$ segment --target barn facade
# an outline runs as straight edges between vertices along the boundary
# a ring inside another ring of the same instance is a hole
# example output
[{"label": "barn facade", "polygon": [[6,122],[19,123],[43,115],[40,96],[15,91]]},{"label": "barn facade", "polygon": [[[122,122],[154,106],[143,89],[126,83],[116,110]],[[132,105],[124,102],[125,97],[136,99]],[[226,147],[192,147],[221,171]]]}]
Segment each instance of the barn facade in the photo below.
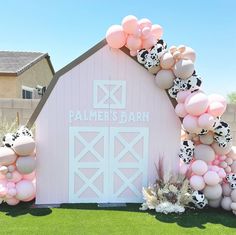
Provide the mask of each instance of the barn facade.
[{"label": "barn facade", "polygon": [[164,157],[165,172],[176,168],[178,161],[177,155],[179,150],[181,123],[175,114],[173,106],[166,92],[159,89],[155,84],[154,77],[131,57],[124,48],[120,50],[112,50],[103,40],[83,55],[56,73],[45,95],[36,109],[29,122],[29,127],[36,120],[37,166],[37,185],[36,204],[82,203],[135,202],[142,202],[142,187],[154,182],[157,177],[156,166],[160,157]]}]

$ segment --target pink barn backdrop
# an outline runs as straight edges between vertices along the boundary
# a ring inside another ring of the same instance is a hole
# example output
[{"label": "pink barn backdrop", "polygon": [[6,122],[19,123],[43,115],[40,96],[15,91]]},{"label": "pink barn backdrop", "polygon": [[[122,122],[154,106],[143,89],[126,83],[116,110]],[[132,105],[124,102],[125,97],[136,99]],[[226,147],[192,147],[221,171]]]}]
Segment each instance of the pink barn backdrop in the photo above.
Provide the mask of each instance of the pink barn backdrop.
[{"label": "pink barn backdrop", "polygon": [[85,59],[77,59],[70,65],[59,71],[58,80],[51,89],[50,95],[42,100],[33,116],[36,120],[37,166],[37,183],[36,204],[47,204],[97,202],[101,203],[112,202],[142,202],[142,187],[154,182],[157,176],[155,166],[160,156],[165,156],[165,172],[175,169],[178,163],[178,156],[181,125],[167,94],[155,85],[154,76],[145,69],[122,50],[111,50],[103,40],[92,52],[83,55]]}]

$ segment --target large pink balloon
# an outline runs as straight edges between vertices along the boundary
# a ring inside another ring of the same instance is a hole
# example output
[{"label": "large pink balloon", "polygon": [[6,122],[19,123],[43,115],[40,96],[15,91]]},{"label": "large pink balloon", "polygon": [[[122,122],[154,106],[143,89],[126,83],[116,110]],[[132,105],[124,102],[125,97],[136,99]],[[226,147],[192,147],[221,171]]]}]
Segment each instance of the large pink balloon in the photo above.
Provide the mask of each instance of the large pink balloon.
[{"label": "large pink balloon", "polygon": [[142,44],[142,48],[144,48],[148,50],[149,49],[153,46],[155,45],[156,41],[155,37],[152,35],[150,37],[144,40],[143,40]]},{"label": "large pink balloon", "polygon": [[215,101],[213,103],[212,101],[209,105],[207,112],[210,114],[214,117],[222,116],[226,109],[226,105],[222,104],[221,102]]},{"label": "large pink balloon", "polygon": [[127,15],[129,16],[124,17],[122,21],[122,26],[125,33],[130,34],[135,34],[137,32],[138,28],[138,20],[135,16],[131,15]]},{"label": "large pink balloon", "polygon": [[156,24],[154,24],[153,26],[152,24],[151,30],[152,36],[153,34],[156,39],[160,39],[162,37],[163,33],[163,29],[160,25]]},{"label": "large pink balloon", "polygon": [[157,73],[155,77],[155,81],[157,85],[160,89],[168,89],[173,86],[175,76],[174,75],[172,71],[173,70],[165,70],[163,69],[161,70]]},{"label": "large pink balloon", "polygon": [[201,115],[198,119],[198,124],[201,128],[205,129],[209,129],[208,130],[212,128],[215,122],[215,120],[213,116],[207,113],[205,113]]},{"label": "large pink balloon", "polygon": [[226,101],[225,97],[221,96],[223,95],[216,94],[212,94],[208,96],[209,102],[210,103],[215,102],[219,102],[223,104],[225,107],[227,105],[227,101]]},{"label": "large pink balloon", "polygon": [[198,128],[198,124],[197,120],[198,121],[197,117],[195,117],[191,115],[188,115],[184,117],[183,121],[183,125],[184,129],[191,133],[198,133],[200,130],[199,126]]},{"label": "large pink balloon", "polygon": [[17,157],[15,153],[11,148],[5,147],[0,147],[0,165],[5,166],[7,166],[13,164],[15,162]]},{"label": "large pink balloon", "polygon": [[205,183],[202,176],[194,175],[192,176],[191,176],[190,180],[190,184],[193,189],[196,190],[203,190],[205,186]]},{"label": "large pink balloon", "polygon": [[177,115],[178,116],[182,118],[184,118],[187,114],[187,112],[186,112],[184,104],[180,103],[178,104],[177,104],[175,108],[175,112]]},{"label": "large pink balloon", "polygon": [[22,174],[29,174],[33,172],[35,170],[36,166],[36,161],[35,157],[30,156],[26,156],[24,157],[19,157],[16,162],[16,166],[18,171]]},{"label": "large pink balloon", "polygon": [[108,44],[111,48],[113,48],[117,49],[123,47],[126,43],[126,36],[124,31],[122,27],[123,26],[117,25],[112,25],[107,31],[106,36],[106,40]]},{"label": "large pink balloon", "polygon": [[208,107],[208,99],[207,95],[202,92],[194,92],[187,97],[185,101],[185,108],[188,113],[194,116],[198,116],[206,112],[206,111]]},{"label": "large pink balloon", "polygon": [[133,50],[140,50],[142,45],[142,42],[140,38],[137,38],[132,35],[129,35],[127,38],[127,42],[126,46],[132,51]]},{"label": "large pink balloon", "polygon": [[14,183],[18,182],[22,179],[22,175],[17,171],[13,171],[15,172],[12,172],[12,178],[7,180],[10,182],[14,182]]},{"label": "large pink balloon", "polygon": [[16,192],[17,190],[16,198],[20,200],[26,200],[31,197],[35,194],[35,188],[32,182],[28,180],[22,180],[16,184]]},{"label": "large pink balloon", "polygon": [[35,147],[35,142],[33,138],[29,136],[19,136],[15,141],[13,146],[13,150],[15,151],[17,155],[22,156],[32,155],[34,153]]},{"label": "large pink balloon", "polygon": [[186,99],[191,93],[191,91],[187,90],[185,91],[179,91],[177,95],[177,102],[180,103],[184,103]]},{"label": "large pink balloon", "polygon": [[191,167],[192,167],[192,171],[194,174],[202,176],[203,175],[207,172],[208,168],[207,163],[202,160],[198,160],[194,161]]},{"label": "large pink balloon", "polygon": [[172,69],[170,68],[174,65],[175,61],[171,53],[167,52],[163,54],[160,59],[160,66],[164,69]]},{"label": "large pink balloon", "polygon": [[203,179],[204,177],[204,180],[207,185],[213,186],[219,183],[220,182],[220,178],[216,172],[214,171],[209,171],[204,175]]},{"label": "large pink balloon", "polygon": [[213,186],[206,186],[203,192],[207,199],[211,200],[215,200],[221,197],[222,193],[222,188],[220,184],[217,184]]}]

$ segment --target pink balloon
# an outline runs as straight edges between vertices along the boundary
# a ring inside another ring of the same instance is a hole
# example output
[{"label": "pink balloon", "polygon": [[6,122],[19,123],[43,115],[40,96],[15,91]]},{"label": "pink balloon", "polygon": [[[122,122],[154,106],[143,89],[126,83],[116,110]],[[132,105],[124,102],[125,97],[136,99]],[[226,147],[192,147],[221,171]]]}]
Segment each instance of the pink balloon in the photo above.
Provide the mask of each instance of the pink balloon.
[{"label": "pink balloon", "polygon": [[131,49],[130,54],[130,55],[134,57],[135,56],[137,56],[137,51],[136,50],[132,51]]},{"label": "pink balloon", "polygon": [[31,197],[35,194],[35,188],[32,182],[28,180],[22,180],[16,184],[16,192],[17,190],[16,198],[20,200],[26,200]]},{"label": "pink balloon", "polygon": [[155,24],[153,25],[152,25],[151,29],[151,33],[156,39],[160,39],[162,37],[163,33],[163,29],[160,25],[156,24]]},{"label": "pink balloon", "polygon": [[111,48],[113,48],[117,49],[123,47],[126,43],[126,37],[125,33],[120,25],[112,25],[107,31],[106,36],[106,40],[108,44]]},{"label": "pink balloon", "polygon": [[196,160],[202,160],[208,163],[208,164],[214,160],[215,160],[215,153],[211,146],[202,144],[200,144],[196,146],[194,152],[194,156]]},{"label": "pink balloon", "polygon": [[206,184],[212,186],[216,185],[220,182],[220,178],[218,174],[214,171],[209,171],[203,176],[205,177],[203,177]]},{"label": "pink balloon", "polygon": [[184,60],[182,59],[177,62],[176,63],[173,69],[173,71],[176,77],[183,79],[187,79],[187,78],[191,77],[194,71],[194,65],[192,61],[190,60]]},{"label": "pink balloon", "polygon": [[192,176],[191,176],[190,180],[190,184],[193,189],[196,190],[203,190],[205,186],[205,183],[202,176],[194,175]]},{"label": "pink balloon", "polygon": [[225,97],[221,96],[223,95],[216,94],[212,94],[208,96],[209,102],[210,103],[215,102],[219,102],[223,104],[225,107],[227,105],[227,101],[226,101]]},{"label": "pink balloon", "polygon": [[22,179],[22,175],[17,171],[14,171],[13,173],[12,171],[12,178],[7,181],[12,182],[16,183],[18,182]]},{"label": "pink balloon", "polygon": [[191,94],[186,98],[185,103],[185,108],[188,113],[194,116],[198,116],[206,112],[206,111],[208,107],[208,99],[207,95],[206,95],[202,92],[198,91]]},{"label": "pink balloon", "polygon": [[18,203],[21,201],[15,198],[8,198],[7,200],[6,198],[6,203],[9,205],[13,206],[18,204]]},{"label": "pink balloon", "polygon": [[11,197],[14,197],[16,194],[16,188],[9,188],[7,192]]},{"label": "pink balloon", "polygon": [[207,112],[213,116],[213,117],[217,117],[223,115],[223,113],[224,113],[226,109],[226,105],[224,105],[220,102],[216,101],[212,102],[209,105]]},{"label": "pink balloon", "polygon": [[182,51],[181,58],[185,59],[189,59],[190,60],[194,63],[196,59],[196,55],[195,51],[191,48],[187,46],[185,46],[185,49],[183,53]]},{"label": "pink balloon", "polygon": [[203,161],[201,160],[195,160],[197,161],[193,162],[192,166],[192,170],[194,174],[202,176],[203,175],[207,172],[208,168],[207,164]]},{"label": "pink balloon", "polygon": [[34,193],[32,196],[26,199],[25,199],[21,201],[27,202],[33,200],[35,198],[36,194]]},{"label": "pink balloon", "polygon": [[214,117],[211,115],[207,113],[205,113],[201,115],[198,119],[198,124],[201,128],[206,129],[211,129],[213,126],[215,122]]},{"label": "pink balloon", "polygon": [[138,29],[138,20],[135,16],[131,15],[127,15],[129,16],[124,17],[122,21],[122,26],[125,33],[130,34],[134,34]]},{"label": "pink balloon", "polygon": [[191,91],[187,90],[185,91],[179,91],[177,95],[177,102],[180,103],[184,103],[186,99],[191,93]]},{"label": "pink balloon", "polygon": [[145,18],[141,19],[138,21],[139,28],[142,29],[145,27],[147,27],[151,28],[152,27],[152,23],[149,19]]},{"label": "pink balloon", "polygon": [[143,40],[142,44],[142,48],[144,48],[148,50],[149,49],[153,46],[155,45],[156,41],[155,37],[152,35],[150,37],[144,40]]},{"label": "pink balloon", "polygon": [[185,175],[186,175],[187,172],[189,168],[190,167],[186,164],[182,164],[181,166],[180,164],[180,169],[179,170],[180,174]]},{"label": "pink balloon", "polygon": [[184,118],[187,114],[187,112],[186,112],[184,104],[180,103],[178,104],[177,104],[175,108],[175,112],[177,115],[178,116]]},{"label": "pink balloon", "polygon": [[136,50],[140,50],[142,45],[142,42],[140,38],[137,38],[132,35],[130,35],[127,37],[127,41],[126,45],[129,49],[133,51]]},{"label": "pink balloon", "polygon": [[148,27],[144,27],[142,30],[142,39],[148,39],[146,38],[150,37],[151,33],[151,29]]},{"label": "pink balloon", "polygon": [[23,175],[23,179],[30,180],[31,182],[34,178],[35,180],[35,171],[29,174]]},{"label": "pink balloon", "polygon": [[198,124],[197,120],[198,121],[197,117],[195,117],[191,115],[188,115],[184,117],[183,121],[183,125],[184,129],[191,133],[198,133],[200,130],[199,126],[198,128]]},{"label": "pink balloon", "polygon": [[8,182],[6,186],[8,187],[6,188],[15,188],[15,183],[13,182]]}]

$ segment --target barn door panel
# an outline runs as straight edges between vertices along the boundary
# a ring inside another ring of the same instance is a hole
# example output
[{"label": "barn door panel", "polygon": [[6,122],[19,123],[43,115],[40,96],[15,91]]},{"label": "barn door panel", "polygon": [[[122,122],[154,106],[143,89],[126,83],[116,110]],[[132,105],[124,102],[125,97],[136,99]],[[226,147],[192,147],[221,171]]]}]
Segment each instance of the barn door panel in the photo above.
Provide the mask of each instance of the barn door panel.
[{"label": "barn door panel", "polygon": [[102,202],[106,199],[107,195],[108,177],[107,173],[108,164],[107,160],[108,156],[108,127],[70,127],[70,138],[69,157],[70,161],[69,168],[69,202]]},{"label": "barn door panel", "polygon": [[147,171],[148,149],[148,128],[122,127],[123,128],[110,127],[110,169],[110,202],[142,202],[142,187],[147,184]]}]

